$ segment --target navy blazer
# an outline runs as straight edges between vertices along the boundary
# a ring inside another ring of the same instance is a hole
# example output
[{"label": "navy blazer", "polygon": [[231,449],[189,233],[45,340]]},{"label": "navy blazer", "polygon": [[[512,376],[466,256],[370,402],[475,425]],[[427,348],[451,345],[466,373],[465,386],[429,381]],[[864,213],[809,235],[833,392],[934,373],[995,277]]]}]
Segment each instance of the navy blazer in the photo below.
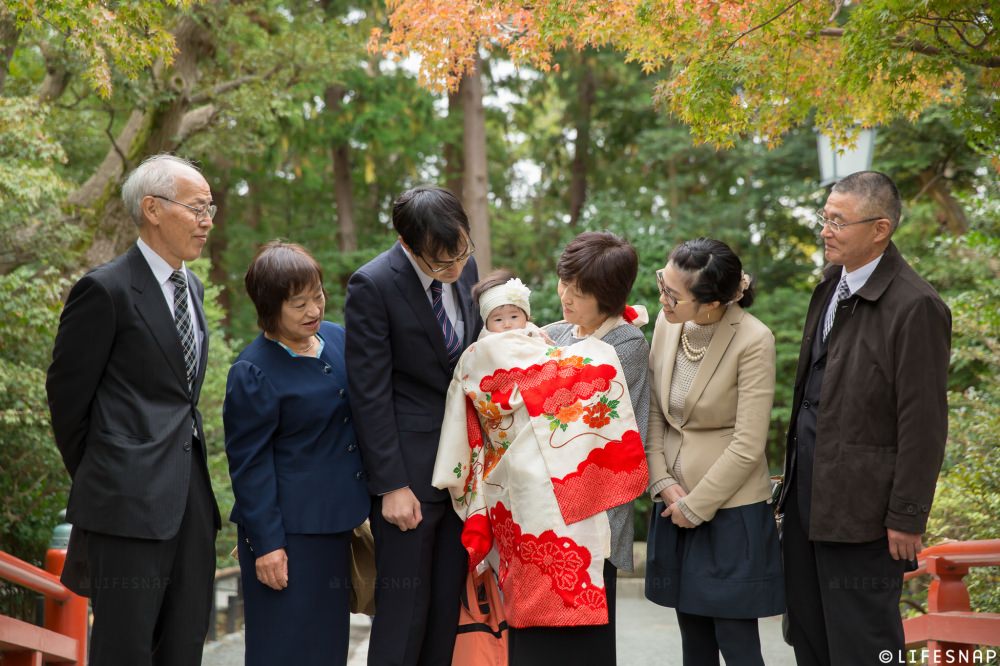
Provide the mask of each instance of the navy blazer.
[{"label": "navy blazer", "polygon": [[239,356],[229,371],[223,413],[226,447],[235,501],[230,520],[242,526],[253,551],[259,556],[286,546],[285,534],[325,534],[349,531],[364,521],[371,507],[351,415],[344,357],[344,329],[334,323],[322,322],[320,332],[325,344],[319,357],[292,357],[284,347],[260,334]]},{"label": "navy blazer", "polygon": [[[422,285],[399,242],[356,271],[349,280],[345,314],[349,382],[354,400],[352,405],[372,494],[379,495],[408,486],[420,501],[446,501],[449,494],[431,485],[446,397],[452,374],[442,332]],[[471,257],[453,288],[464,323],[463,350],[476,339],[482,327],[482,320],[471,299],[470,289],[478,279],[476,263]]]}]

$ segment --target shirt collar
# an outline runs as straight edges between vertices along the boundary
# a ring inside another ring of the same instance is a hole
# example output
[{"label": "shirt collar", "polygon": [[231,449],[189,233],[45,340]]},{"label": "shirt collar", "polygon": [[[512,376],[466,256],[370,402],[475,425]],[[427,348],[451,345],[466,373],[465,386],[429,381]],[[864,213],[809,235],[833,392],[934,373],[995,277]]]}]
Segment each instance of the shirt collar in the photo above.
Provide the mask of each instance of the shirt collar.
[{"label": "shirt collar", "polygon": [[842,267],[841,275],[846,277],[849,290],[852,295],[862,288],[866,283],[873,273],[884,255],[883,253],[868,263],[852,272],[848,272]]},{"label": "shirt collar", "polygon": [[[159,285],[163,285],[168,281],[175,269],[172,267],[159,255],[140,237],[137,240],[137,246],[150,267]],[[180,271],[184,272],[187,269],[183,261]]]},{"label": "shirt collar", "polygon": [[416,274],[420,281],[425,292],[429,290],[432,282],[437,279],[427,275],[419,266],[410,251],[406,247],[401,244],[401,248],[412,266]]}]

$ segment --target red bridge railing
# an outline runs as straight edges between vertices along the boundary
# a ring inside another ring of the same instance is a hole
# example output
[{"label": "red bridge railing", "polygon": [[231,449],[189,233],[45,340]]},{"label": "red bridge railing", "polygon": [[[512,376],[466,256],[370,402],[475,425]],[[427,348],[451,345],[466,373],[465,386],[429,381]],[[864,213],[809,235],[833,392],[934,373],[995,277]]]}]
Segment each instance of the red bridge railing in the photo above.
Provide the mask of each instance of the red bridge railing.
[{"label": "red bridge railing", "polygon": [[65,556],[65,550],[49,549],[46,558],[46,567],[56,574],[38,568],[0,550],[0,578],[44,595],[45,601],[44,628],[11,617],[0,615],[0,662],[4,666],[42,666],[46,664],[71,664],[86,666],[88,617],[88,600],[73,593],[60,582],[57,573],[61,572]]},{"label": "red bridge railing", "polygon": [[926,614],[907,619],[903,622],[906,646],[925,643],[930,664],[947,663],[983,663],[974,660],[972,653],[975,646],[1000,646],[1000,613],[975,613],[971,611],[969,594],[963,579],[973,567],[1000,566],[1000,539],[944,543],[927,548],[919,556],[917,570],[906,574],[905,580],[926,574],[932,577],[928,593],[928,609]]}]

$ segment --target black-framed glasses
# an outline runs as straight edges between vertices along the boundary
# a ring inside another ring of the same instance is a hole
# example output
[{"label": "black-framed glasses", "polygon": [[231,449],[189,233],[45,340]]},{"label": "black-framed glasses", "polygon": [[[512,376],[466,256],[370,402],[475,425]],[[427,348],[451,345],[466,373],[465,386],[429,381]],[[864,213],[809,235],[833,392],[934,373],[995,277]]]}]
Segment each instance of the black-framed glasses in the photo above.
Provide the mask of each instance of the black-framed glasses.
[{"label": "black-framed glasses", "polygon": [[678,299],[670,292],[666,286],[663,274],[663,269],[658,269],[655,273],[660,294],[671,308],[675,308],[680,304],[685,303],[696,302],[692,299],[686,300]]},{"label": "black-framed glasses", "polygon": [[197,207],[182,203],[161,195],[157,195],[153,194],[152,197],[167,201],[184,207],[194,212],[196,221],[200,222],[207,218],[213,220],[217,212],[217,206],[213,204]]},{"label": "black-framed glasses", "polygon": [[452,260],[444,262],[424,260],[428,267],[431,273],[440,273],[448,270],[457,264],[468,260],[475,252],[475,246],[470,238],[468,244],[466,251],[461,255]]},{"label": "black-framed glasses", "polygon": [[822,226],[828,226],[835,232],[840,232],[846,227],[854,225],[873,222],[881,219],[885,219],[884,216],[873,217],[853,222],[843,223],[832,220],[826,217],[824,210],[818,210],[814,213],[816,221]]}]

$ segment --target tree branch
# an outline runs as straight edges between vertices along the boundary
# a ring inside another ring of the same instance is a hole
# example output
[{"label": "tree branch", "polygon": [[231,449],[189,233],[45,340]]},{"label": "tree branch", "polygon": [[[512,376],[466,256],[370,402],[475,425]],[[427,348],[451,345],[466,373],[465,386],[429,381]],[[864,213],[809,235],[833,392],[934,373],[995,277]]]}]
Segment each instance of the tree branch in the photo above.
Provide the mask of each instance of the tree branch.
[{"label": "tree branch", "polygon": [[[945,50],[920,41],[907,39],[903,37],[897,37],[893,40],[895,45],[919,54],[931,56],[942,56],[947,54]],[[962,59],[971,64],[989,69],[1000,68],[1000,56],[968,54],[964,54],[951,51],[950,54]],[[815,33],[821,36],[828,37],[842,38],[846,31],[841,28],[825,28]]]},{"label": "tree branch", "polygon": [[193,105],[203,104],[225,93],[239,88],[244,85],[258,81],[263,81],[272,77],[281,69],[281,65],[277,65],[264,74],[258,74],[248,75],[218,84],[210,89],[193,94],[189,99]]},{"label": "tree branch", "polygon": [[726,48],[723,55],[727,54],[742,38],[757,30],[766,26],[776,20],[789,11],[801,2],[801,0],[795,0],[783,9],[777,14],[761,24],[754,26],[740,33]]}]

